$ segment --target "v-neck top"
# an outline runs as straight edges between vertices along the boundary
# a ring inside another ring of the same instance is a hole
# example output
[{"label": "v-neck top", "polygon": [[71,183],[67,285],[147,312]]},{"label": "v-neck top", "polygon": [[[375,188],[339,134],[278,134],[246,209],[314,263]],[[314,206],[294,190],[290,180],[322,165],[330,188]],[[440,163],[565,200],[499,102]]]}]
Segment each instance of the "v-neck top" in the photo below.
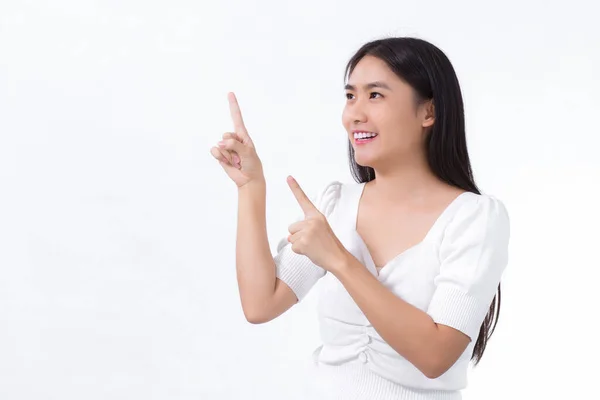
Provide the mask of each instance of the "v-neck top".
[{"label": "v-neck top", "polygon": [[[435,323],[450,326],[464,333],[471,338],[471,342],[453,366],[438,378],[430,379],[390,346],[379,334],[337,278],[312,262],[305,256],[294,253],[285,234],[279,242],[275,259],[277,277],[287,284],[301,301],[318,281],[318,316],[322,344],[312,354],[316,365],[339,366],[354,362],[361,363],[377,376],[409,390],[418,390],[422,399],[455,399],[457,393],[467,385],[467,370],[479,332],[508,261],[508,247],[510,232],[509,216],[503,202],[491,195],[468,192],[461,193],[443,210],[422,241],[395,256],[378,272],[366,245],[356,229],[359,204],[365,183],[343,183],[333,180],[311,200],[326,217],[333,231],[344,247],[372,273],[384,287],[400,298],[427,313]],[[403,318],[400,314],[389,318]],[[410,396],[400,398],[418,398]]]},{"label": "v-neck top", "polygon": [[357,227],[359,208],[359,204],[365,189],[366,182],[364,182],[354,186],[354,187],[358,193],[354,195],[353,201],[351,203],[351,211],[353,211],[352,217],[354,222],[352,229],[356,234],[360,247],[362,248],[364,261],[379,275],[386,266],[395,264],[400,259],[406,256],[406,253],[409,253],[428,242],[431,235],[434,235],[440,225],[456,205],[456,203],[460,202],[464,196],[474,195],[474,193],[468,192],[463,192],[450,202],[442,212],[438,216],[421,241],[407,248],[400,253],[396,255],[382,266],[378,268],[375,264],[367,246],[363,238],[358,232]]}]

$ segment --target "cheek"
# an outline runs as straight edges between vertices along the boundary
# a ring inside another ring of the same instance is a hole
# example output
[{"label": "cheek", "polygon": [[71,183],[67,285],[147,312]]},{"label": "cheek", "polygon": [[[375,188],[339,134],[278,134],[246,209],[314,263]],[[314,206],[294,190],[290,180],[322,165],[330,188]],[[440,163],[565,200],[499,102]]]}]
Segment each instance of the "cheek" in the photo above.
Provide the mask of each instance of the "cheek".
[{"label": "cheek", "polygon": [[386,133],[385,141],[389,143],[391,147],[400,144],[411,146],[412,143],[417,143],[419,130],[416,122],[416,118],[408,112],[395,110],[395,112],[388,112],[381,115],[379,128]]},{"label": "cheek", "polygon": [[342,124],[347,130],[349,127],[351,122],[350,120],[350,116],[346,108],[344,108],[342,112],[341,121],[342,119]]},{"label": "cheek", "polygon": [[372,118],[375,123],[377,128],[380,132],[389,133],[393,136],[395,136],[394,134],[402,131],[405,124],[405,117],[400,113],[397,110],[381,109],[376,111],[372,114]]}]

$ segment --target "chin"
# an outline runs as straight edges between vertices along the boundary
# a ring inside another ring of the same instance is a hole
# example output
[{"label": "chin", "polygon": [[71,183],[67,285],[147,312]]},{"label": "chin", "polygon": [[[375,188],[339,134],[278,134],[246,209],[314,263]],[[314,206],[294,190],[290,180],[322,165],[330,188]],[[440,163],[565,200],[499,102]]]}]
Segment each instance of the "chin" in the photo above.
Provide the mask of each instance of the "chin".
[{"label": "chin", "polygon": [[376,159],[375,157],[363,154],[360,154],[355,151],[354,158],[356,163],[360,166],[373,168],[374,167],[372,166],[376,164]]}]

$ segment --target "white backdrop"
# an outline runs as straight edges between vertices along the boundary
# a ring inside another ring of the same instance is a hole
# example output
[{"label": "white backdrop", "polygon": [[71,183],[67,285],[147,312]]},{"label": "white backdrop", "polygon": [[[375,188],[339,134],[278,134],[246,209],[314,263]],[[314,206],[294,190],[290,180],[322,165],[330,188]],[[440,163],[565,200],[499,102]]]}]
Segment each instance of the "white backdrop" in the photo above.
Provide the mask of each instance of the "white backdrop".
[{"label": "white backdrop", "polygon": [[465,399],[577,398],[597,389],[598,323],[600,141],[597,117],[600,106],[600,32],[596,2],[505,1],[500,4],[472,1],[218,1],[0,1],[0,400],[209,399],[277,399],[282,388],[293,381],[319,342],[314,292],[283,316],[265,325],[250,325],[243,318],[235,278],[236,189],[209,151],[231,126],[226,93],[234,90],[264,166],[268,184],[267,219],[272,250],[300,211],[284,179],[291,173],[311,196],[333,179],[351,183],[341,114],[344,103],[343,70],[350,56],[366,41],[390,35],[412,35],[431,41],[445,51],[455,66],[464,93],[469,148],[477,183],[483,191],[504,200],[511,217],[510,261],[503,279],[502,312],[498,328],[480,365],[470,372]]}]

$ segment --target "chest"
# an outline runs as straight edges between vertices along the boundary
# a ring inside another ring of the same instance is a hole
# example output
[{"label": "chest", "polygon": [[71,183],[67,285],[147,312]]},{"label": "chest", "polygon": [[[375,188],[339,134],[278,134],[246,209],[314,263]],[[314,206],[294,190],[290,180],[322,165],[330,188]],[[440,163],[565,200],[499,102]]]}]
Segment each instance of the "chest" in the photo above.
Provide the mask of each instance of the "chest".
[{"label": "chest", "polygon": [[356,223],[356,231],[364,243],[372,260],[378,271],[402,254],[420,244],[427,235],[436,219],[436,213],[426,210],[420,211],[412,209],[409,211],[398,208],[387,209],[385,213],[376,207],[371,207],[366,203],[357,214]]},{"label": "chest", "polygon": [[[356,232],[347,232],[342,242],[345,246],[385,288],[398,297],[424,311],[426,310],[435,289],[435,278],[439,273],[440,266],[438,254],[438,243],[430,240],[421,242],[399,254],[393,256],[386,266],[379,271],[376,270],[363,242],[362,243]],[[328,273],[319,281],[319,313],[322,319],[330,319],[359,325],[368,324],[365,316],[345,287],[334,274]]]},{"label": "chest", "polygon": [[[439,272],[439,243],[436,236],[420,231],[421,235],[397,229],[393,221],[387,221],[386,218],[378,219],[379,225],[364,224],[361,233],[371,240],[371,245],[378,241],[383,242],[371,247],[386,253],[378,253],[380,266],[386,265],[377,272],[372,255],[357,230],[348,224],[348,214],[341,213],[332,216],[331,225],[336,235],[346,249],[370,271],[382,285],[397,296],[422,310],[426,310],[435,288],[434,280]],[[327,273],[319,283],[319,311],[321,318],[360,324],[368,324],[364,315],[344,286],[333,274]],[[404,239],[398,247],[398,235]],[[373,235],[367,235],[368,229],[372,229]],[[379,230],[388,234],[379,235]]]}]

